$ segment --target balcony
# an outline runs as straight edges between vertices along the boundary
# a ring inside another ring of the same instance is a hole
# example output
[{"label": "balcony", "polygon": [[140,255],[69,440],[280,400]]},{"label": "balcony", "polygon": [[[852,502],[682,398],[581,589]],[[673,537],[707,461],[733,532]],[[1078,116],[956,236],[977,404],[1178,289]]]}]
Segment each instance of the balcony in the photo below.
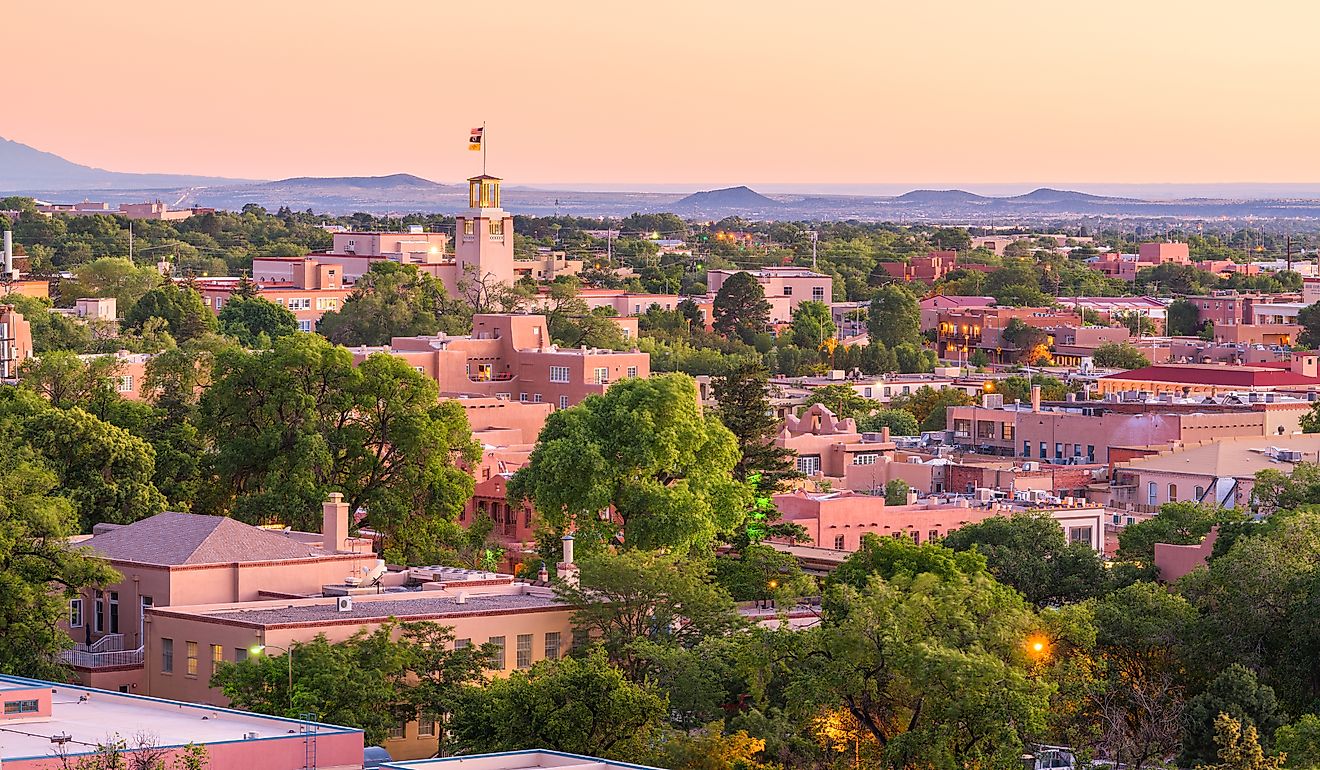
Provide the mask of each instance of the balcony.
[{"label": "balcony", "polygon": [[73,648],[61,652],[58,657],[61,662],[75,667],[87,669],[141,666],[144,661],[144,649],[140,647],[133,649],[124,649],[125,637],[121,634],[112,634],[103,637],[90,645],[78,644]]}]

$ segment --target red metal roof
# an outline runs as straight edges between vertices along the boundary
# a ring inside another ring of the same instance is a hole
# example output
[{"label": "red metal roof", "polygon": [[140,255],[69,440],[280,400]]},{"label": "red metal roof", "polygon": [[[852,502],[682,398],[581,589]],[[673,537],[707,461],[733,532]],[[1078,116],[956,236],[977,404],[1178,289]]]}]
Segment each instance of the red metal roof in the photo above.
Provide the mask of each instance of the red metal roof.
[{"label": "red metal roof", "polygon": [[1234,366],[1186,364],[1182,365],[1156,365],[1108,375],[1101,379],[1182,383],[1193,385],[1210,385],[1230,388],[1273,387],[1300,385],[1320,385],[1320,378],[1306,376],[1290,371],[1254,366]]}]

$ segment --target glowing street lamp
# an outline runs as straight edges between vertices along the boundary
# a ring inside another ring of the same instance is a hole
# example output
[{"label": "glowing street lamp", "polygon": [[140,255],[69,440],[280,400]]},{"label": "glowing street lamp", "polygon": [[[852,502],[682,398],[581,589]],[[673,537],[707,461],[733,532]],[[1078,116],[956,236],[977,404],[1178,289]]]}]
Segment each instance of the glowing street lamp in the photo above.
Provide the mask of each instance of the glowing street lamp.
[{"label": "glowing street lamp", "polygon": [[277,646],[262,644],[255,644],[248,648],[250,653],[255,656],[260,655],[268,649],[272,649],[284,652],[288,663],[288,696],[290,708],[292,707],[293,685],[292,667],[293,661],[293,653],[291,649]]}]

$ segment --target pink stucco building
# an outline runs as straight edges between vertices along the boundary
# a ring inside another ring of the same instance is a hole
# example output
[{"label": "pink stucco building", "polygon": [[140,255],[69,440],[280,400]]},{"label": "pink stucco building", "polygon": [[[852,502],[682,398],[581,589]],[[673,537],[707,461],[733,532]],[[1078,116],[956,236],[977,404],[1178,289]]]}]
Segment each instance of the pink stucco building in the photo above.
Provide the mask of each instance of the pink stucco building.
[{"label": "pink stucco building", "polygon": [[[325,313],[339,309],[352,290],[351,282],[345,282],[344,266],[337,262],[312,258],[287,257],[254,259],[254,282],[260,296],[291,311],[299,323],[299,331],[315,331],[316,324]],[[218,315],[239,288],[240,279],[230,277],[193,279],[205,304]]]},{"label": "pink stucco building", "polygon": [[746,272],[753,276],[763,288],[767,299],[778,297],[787,298],[790,311],[803,301],[815,301],[828,304],[832,299],[832,278],[807,268],[795,267],[766,267],[752,270],[713,269],[707,272],[707,288],[711,296],[716,295],[726,279],[737,273]]},{"label": "pink stucco building", "polygon": [[0,305],[0,380],[11,380],[17,378],[20,366],[33,355],[33,346],[30,323],[13,305]]},{"label": "pink stucco building", "polygon": [[0,677],[0,701],[5,705],[0,716],[0,762],[6,770],[59,770],[102,758],[95,756],[97,746],[117,737],[126,742],[118,767],[135,767],[153,760],[166,768],[190,743],[205,750],[205,766],[212,768],[242,768],[254,770],[302,770],[313,756],[316,768],[360,768],[363,763],[363,731],[356,729],[275,717],[52,682],[5,676]]},{"label": "pink stucco building", "polygon": [[537,315],[480,314],[474,317],[472,334],[464,336],[443,335],[392,339],[388,347],[363,347],[351,349],[357,362],[376,352],[385,352],[404,358],[419,371],[436,380],[442,395],[480,395],[534,403],[548,403],[562,409],[577,403],[590,394],[603,393],[610,383],[629,377],[649,377],[649,356],[644,352],[581,348],[560,348],[551,342],[545,317]]}]

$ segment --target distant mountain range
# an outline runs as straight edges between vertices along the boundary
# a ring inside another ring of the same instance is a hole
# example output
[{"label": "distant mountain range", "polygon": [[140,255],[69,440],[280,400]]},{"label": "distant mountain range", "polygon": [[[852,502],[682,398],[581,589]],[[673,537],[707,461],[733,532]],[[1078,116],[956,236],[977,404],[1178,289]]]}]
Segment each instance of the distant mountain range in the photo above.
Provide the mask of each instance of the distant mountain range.
[{"label": "distant mountain range", "polygon": [[193,186],[242,183],[250,180],[188,175],[115,172],[74,163],[54,154],[38,150],[22,143],[0,138],[0,191],[19,191],[33,189],[56,190],[180,188]]},{"label": "distant mountain range", "polygon": [[[632,213],[674,212],[684,216],[716,219],[734,215],[754,219],[813,220],[912,221],[1003,225],[1118,218],[1135,219],[1230,220],[1249,218],[1320,220],[1320,192],[1312,197],[1284,197],[1287,193],[1234,197],[1192,197],[1154,200],[1108,196],[1044,187],[1019,195],[989,196],[958,189],[917,189],[899,195],[825,194],[763,194],[743,185],[694,193],[552,190],[505,186],[502,205],[514,213],[533,215],[625,216]],[[17,142],[0,139],[0,192],[17,192],[60,203],[84,199],[118,203],[162,198],[176,208],[195,205],[237,210],[247,204],[340,214],[359,212],[394,214],[413,212],[453,212],[467,206],[466,185],[439,183],[407,173],[365,177],[300,177],[269,181],[186,175],[122,173],[81,165]]]}]

